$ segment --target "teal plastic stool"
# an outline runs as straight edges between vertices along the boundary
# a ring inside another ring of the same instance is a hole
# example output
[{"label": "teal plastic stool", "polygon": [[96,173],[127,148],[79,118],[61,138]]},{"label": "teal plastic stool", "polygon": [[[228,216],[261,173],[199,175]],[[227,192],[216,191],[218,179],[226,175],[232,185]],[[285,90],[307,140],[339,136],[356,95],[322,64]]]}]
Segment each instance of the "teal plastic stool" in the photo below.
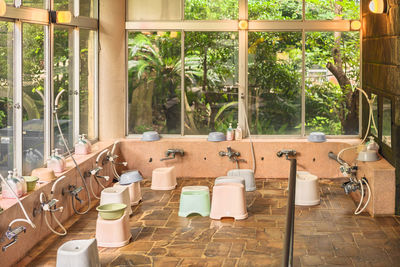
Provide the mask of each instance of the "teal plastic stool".
[{"label": "teal plastic stool", "polygon": [[181,193],[180,202],[179,213],[177,214],[181,217],[186,217],[190,215],[191,214],[195,213],[199,214],[204,217],[209,216],[210,212],[210,196],[208,191],[207,191],[201,190],[203,191],[184,191]]}]

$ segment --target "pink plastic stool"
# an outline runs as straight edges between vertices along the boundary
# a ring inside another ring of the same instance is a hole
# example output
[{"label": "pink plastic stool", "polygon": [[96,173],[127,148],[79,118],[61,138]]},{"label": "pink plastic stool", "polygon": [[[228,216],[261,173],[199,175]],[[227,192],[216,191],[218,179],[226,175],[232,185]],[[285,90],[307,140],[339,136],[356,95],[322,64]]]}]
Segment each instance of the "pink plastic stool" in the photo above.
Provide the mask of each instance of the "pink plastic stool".
[{"label": "pink plastic stool", "polygon": [[136,205],[142,200],[142,196],[141,191],[140,182],[135,182],[128,185],[120,185],[119,183],[115,183],[114,186],[115,187],[127,187],[130,197],[130,204],[131,206]]},{"label": "pink plastic stool", "polygon": [[124,246],[128,244],[132,236],[130,231],[128,215],[125,213],[120,219],[114,220],[105,220],[100,217],[100,215],[97,219],[96,230],[96,235],[97,243],[99,247],[120,247]]},{"label": "pink plastic stool", "polygon": [[216,184],[213,188],[212,200],[210,218],[219,220],[223,217],[232,217],[238,220],[246,219],[248,216],[246,205],[245,192],[245,188],[243,184],[237,183],[219,183],[221,184]]},{"label": "pink plastic stool", "polygon": [[177,184],[176,181],[175,168],[173,165],[172,167],[168,167],[158,168],[154,169],[152,173],[152,180],[151,189],[154,190],[171,190],[175,188]]}]

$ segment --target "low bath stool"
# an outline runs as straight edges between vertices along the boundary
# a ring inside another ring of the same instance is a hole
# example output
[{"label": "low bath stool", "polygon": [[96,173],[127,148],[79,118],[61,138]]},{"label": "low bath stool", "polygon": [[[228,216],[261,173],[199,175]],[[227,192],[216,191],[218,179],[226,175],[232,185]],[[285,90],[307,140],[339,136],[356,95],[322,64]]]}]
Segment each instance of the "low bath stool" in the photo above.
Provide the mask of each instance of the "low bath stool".
[{"label": "low bath stool", "polygon": [[303,171],[298,171],[296,175],[295,205],[305,206],[309,206],[316,205],[320,204],[320,195],[319,190],[318,177],[307,172]]},{"label": "low bath stool", "polygon": [[185,186],[182,188],[182,192],[191,191],[205,191],[209,192],[209,187],[207,186],[202,186],[198,185],[200,186]]},{"label": "low bath stool", "polygon": [[176,182],[175,167],[173,166],[171,167],[167,167],[157,168],[153,170],[152,174],[152,178],[151,189],[154,190],[171,190],[175,188],[177,184]]},{"label": "low bath stool", "polygon": [[124,246],[128,244],[132,236],[131,235],[128,216],[126,212],[120,219],[114,220],[107,220],[103,219],[99,216],[97,219],[96,228],[96,238],[98,241],[98,247],[120,247]]},{"label": "low bath stool", "polygon": [[244,178],[245,180],[245,185],[246,191],[255,191],[256,189],[256,185],[255,181],[254,174],[253,170],[249,169],[235,169],[228,171],[227,175],[230,176],[239,176]]},{"label": "low bath stool", "polygon": [[214,184],[216,185],[222,183],[238,183],[243,185],[244,187],[245,185],[245,179],[243,177],[237,176],[220,176],[222,177],[217,177]]},{"label": "low bath stool", "polygon": [[135,182],[128,185],[120,185],[119,183],[115,183],[114,186],[114,187],[118,187],[127,188],[129,193],[130,201],[130,205],[132,206],[136,205],[142,200],[142,196],[141,191],[140,182]]},{"label": "low bath stool", "polygon": [[72,267],[70,266],[79,267],[100,267],[100,264],[98,252],[96,239],[90,239],[88,240],[72,240],[65,243],[58,248],[57,253],[56,267]]},{"label": "low bath stool", "polygon": [[186,217],[190,215],[195,213],[199,214],[204,217],[209,216],[210,212],[210,196],[208,190],[182,190],[180,200],[180,204],[178,216],[182,217]]},{"label": "low bath stool", "polygon": [[120,186],[121,187],[111,187],[103,189],[101,193],[100,205],[115,203],[119,203],[126,204],[127,206],[126,211],[128,215],[132,215],[132,211],[130,203],[130,197],[128,188]]},{"label": "low bath stool", "polygon": [[246,219],[248,216],[246,205],[245,188],[243,184],[239,183],[220,183],[213,186],[213,191],[211,209],[210,218],[219,220],[224,217],[232,217],[238,220]]}]

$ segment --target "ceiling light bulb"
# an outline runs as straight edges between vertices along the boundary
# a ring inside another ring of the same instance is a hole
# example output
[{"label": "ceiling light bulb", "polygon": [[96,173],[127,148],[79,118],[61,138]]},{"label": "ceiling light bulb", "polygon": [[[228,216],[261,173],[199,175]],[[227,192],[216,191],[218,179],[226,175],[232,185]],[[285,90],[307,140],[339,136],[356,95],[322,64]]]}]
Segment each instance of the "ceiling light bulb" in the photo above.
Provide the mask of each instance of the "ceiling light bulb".
[{"label": "ceiling light bulb", "polygon": [[5,2],[4,0],[0,0],[0,16],[4,16],[6,12],[6,7],[7,7]]},{"label": "ceiling light bulb", "polygon": [[386,12],[386,4],[385,0],[372,0],[369,4],[369,10],[373,13],[381,14]]},{"label": "ceiling light bulb", "polygon": [[70,11],[58,11],[57,14],[57,23],[66,24],[66,23],[70,23],[72,19],[72,15]]}]

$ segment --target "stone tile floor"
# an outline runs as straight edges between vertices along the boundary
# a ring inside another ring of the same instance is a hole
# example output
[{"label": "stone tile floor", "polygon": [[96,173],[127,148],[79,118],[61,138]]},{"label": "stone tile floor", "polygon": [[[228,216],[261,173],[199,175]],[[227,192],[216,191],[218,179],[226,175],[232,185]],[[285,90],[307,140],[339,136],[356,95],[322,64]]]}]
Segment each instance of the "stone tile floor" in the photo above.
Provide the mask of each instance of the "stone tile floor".
[{"label": "stone tile floor", "polygon": [[[229,218],[218,221],[196,215],[185,218],[177,217],[181,187],[187,185],[207,185],[212,189],[213,179],[178,179],[177,189],[170,191],[150,191],[150,182],[146,180],[142,185],[143,202],[132,209],[135,214],[129,219],[133,238],[130,244],[121,248],[99,248],[102,266],[256,266],[280,266],[282,253],[286,207],[286,180],[268,179],[257,179],[257,191],[246,193],[249,218],[240,222]],[[321,205],[312,207],[296,207],[295,237],[294,244],[294,266],[400,266],[400,217],[383,217],[371,218],[368,214],[352,215],[355,205],[349,196],[345,196],[339,180],[321,180]],[[29,266],[55,266],[57,248],[68,240],[90,238],[94,237],[97,212],[93,209],[87,216],[83,216],[69,228],[69,233],[66,237],[58,238],[53,237],[41,243],[41,247],[48,246],[47,250],[39,255],[31,262]]]}]

